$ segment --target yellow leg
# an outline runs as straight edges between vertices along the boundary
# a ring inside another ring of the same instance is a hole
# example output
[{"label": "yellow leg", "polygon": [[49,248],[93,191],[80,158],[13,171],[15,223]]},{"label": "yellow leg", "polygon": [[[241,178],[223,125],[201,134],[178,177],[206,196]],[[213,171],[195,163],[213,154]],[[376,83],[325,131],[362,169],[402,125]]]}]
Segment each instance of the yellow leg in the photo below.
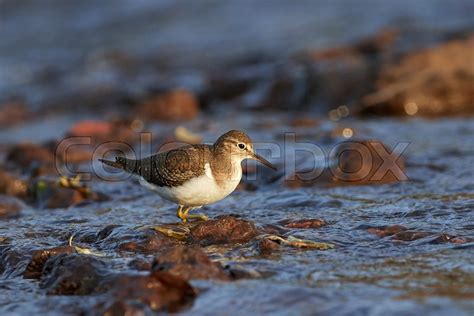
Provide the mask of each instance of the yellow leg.
[{"label": "yellow leg", "polygon": [[186,217],[184,213],[183,212],[184,206],[180,205],[179,204],[177,211],[176,216],[177,214],[177,217],[181,219],[185,224],[186,221]]},{"label": "yellow leg", "polygon": [[187,207],[181,206],[178,208],[177,215],[180,219],[181,219],[183,223],[186,223],[188,219],[197,219],[205,221],[209,219],[208,218],[206,215],[202,214],[188,214],[189,212],[193,207]]}]

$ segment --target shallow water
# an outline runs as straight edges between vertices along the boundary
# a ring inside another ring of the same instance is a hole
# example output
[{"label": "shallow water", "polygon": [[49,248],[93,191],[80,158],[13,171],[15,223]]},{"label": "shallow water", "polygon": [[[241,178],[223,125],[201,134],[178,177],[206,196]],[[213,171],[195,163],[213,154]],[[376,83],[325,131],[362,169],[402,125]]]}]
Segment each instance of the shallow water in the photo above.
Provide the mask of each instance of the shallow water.
[{"label": "shallow water", "polygon": [[[211,218],[221,214],[237,214],[260,225],[273,224],[284,219],[321,218],[330,224],[318,229],[296,229],[287,233],[301,238],[336,244],[336,249],[322,251],[287,248],[267,256],[260,255],[250,246],[208,246],[205,251],[214,259],[226,265],[252,271],[261,277],[227,283],[200,281],[192,281],[202,291],[192,306],[182,312],[191,314],[224,311],[229,314],[248,312],[291,314],[400,314],[468,314],[473,307],[474,283],[474,243],[432,243],[442,233],[469,239],[474,239],[474,196],[473,165],[474,145],[472,139],[474,125],[472,121],[459,119],[434,121],[385,119],[349,122],[351,127],[362,134],[383,141],[390,146],[398,141],[410,142],[406,152],[408,181],[385,185],[320,187],[289,189],[280,183],[260,187],[256,192],[238,191],[223,201],[202,208]],[[175,222],[174,206],[149,193],[132,182],[106,183],[92,182],[93,188],[107,193],[113,197],[112,201],[65,209],[47,210],[27,209],[20,218],[0,222],[0,236],[7,239],[3,243],[24,255],[34,249],[64,245],[72,234],[78,236],[79,244],[102,252],[114,271],[133,271],[126,265],[130,260],[144,255],[116,252],[113,241],[91,244],[82,241],[88,235],[95,235],[108,224],[121,225],[114,236],[133,233],[140,226]],[[55,312],[86,310],[99,298],[89,297],[46,296],[33,281],[23,280],[20,276],[28,260],[20,260],[8,266],[2,277],[1,314]],[[380,238],[368,232],[367,227],[397,224],[405,226],[412,230],[436,233],[430,236],[412,241],[396,241],[389,237]],[[247,131],[257,140],[259,135],[249,118]],[[266,135],[278,136],[280,128],[265,131]]]}]

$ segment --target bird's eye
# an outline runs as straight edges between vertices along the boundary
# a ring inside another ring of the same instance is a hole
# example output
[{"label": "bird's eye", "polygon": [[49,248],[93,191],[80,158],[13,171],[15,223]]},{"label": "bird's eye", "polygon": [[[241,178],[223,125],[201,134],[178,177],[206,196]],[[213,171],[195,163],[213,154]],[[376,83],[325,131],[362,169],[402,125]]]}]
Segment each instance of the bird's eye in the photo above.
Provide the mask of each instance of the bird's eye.
[{"label": "bird's eye", "polygon": [[239,142],[238,147],[243,150],[243,148],[244,150],[246,146],[244,145],[246,144],[240,143]]}]

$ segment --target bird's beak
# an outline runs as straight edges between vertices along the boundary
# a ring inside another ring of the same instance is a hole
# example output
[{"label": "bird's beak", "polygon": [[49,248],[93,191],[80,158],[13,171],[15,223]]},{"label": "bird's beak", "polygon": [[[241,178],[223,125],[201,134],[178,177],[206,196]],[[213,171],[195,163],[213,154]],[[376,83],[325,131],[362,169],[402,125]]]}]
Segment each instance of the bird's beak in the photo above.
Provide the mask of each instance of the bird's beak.
[{"label": "bird's beak", "polygon": [[257,154],[253,152],[251,152],[251,158],[258,161],[268,167],[276,171],[277,169],[276,167],[264,158]]}]

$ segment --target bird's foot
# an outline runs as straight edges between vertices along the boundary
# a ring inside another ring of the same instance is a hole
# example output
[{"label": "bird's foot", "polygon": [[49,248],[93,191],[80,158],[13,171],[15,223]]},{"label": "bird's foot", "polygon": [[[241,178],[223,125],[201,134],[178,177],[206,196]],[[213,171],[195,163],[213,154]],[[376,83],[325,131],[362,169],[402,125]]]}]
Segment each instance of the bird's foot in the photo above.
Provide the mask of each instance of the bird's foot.
[{"label": "bird's foot", "polygon": [[195,219],[203,221],[207,221],[209,219],[208,216],[207,216],[203,214],[186,214],[186,216],[184,220],[182,221],[185,223],[187,219]]},{"label": "bird's foot", "polygon": [[206,215],[202,214],[188,214],[189,212],[192,208],[179,207],[177,211],[177,217],[179,217],[181,219],[182,223],[186,223],[189,219],[195,219],[203,221],[207,221],[209,219]]}]

